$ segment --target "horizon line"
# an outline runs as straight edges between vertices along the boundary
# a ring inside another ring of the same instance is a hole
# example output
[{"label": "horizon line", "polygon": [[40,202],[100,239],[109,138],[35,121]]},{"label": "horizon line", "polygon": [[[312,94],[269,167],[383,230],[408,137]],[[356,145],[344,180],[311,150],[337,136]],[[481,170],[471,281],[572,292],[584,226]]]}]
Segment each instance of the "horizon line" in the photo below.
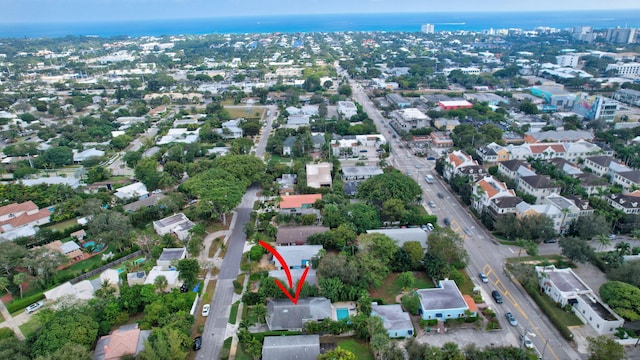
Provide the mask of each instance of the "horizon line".
[{"label": "horizon line", "polygon": [[604,9],[584,9],[576,10],[572,9],[552,10],[484,10],[473,11],[437,10],[429,12],[409,12],[405,11],[389,12],[345,12],[341,13],[331,12],[309,13],[268,14],[244,15],[227,15],[204,17],[197,16],[189,17],[165,17],[143,18],[100,19],[79,20],[74,19],[55,21],[4,21],[3,25],[28,24],[58,24],[108,22],[152,21],[181,20],[203,20],[218,19],[241,18],[265,18],[282,17],[305,16],[350,15],[360,16],[392,14],[396,15],[407,14],[413,15],[426,14],[435,14],[452,13],[465,14],[488,13],[551,13],[574,12],[601,12],[630,11],[640,11],[640,7],[636,8]]}]

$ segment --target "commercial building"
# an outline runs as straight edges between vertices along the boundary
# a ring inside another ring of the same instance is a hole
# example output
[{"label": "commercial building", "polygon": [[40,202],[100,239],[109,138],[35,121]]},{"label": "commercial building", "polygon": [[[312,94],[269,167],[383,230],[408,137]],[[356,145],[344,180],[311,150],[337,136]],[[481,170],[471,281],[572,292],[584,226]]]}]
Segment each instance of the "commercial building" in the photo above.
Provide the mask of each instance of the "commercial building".
[{"label": "commercial building", "polygon": [[551,110],[564,111],[572,109],[575,98],[575,94],[565,91],[562,87],[556,86],[535,86],[530,89],[532,95],[537,96],[543,98]]},{"label": "commercial building", "polygon": [[631,105],[640,106],[640,91],[631,89],[619,89],[613,96],[614,99],[627,104]]},{"label": "commercial building", "polygon": [[570,305],[573,311],[584,323],[589,325],[600,335],[613,334],[618,328],[623,326],[624,320],[603,303],[601,301],[589,286],[580,279],[570,268],[562,269],[557,269],[553,265],[545,267],[538,266],[535,268],[539,279],[539,285],[543,292],[555,302],[563,306]]},{"label": "commercial building", "polygon": [[411,101],[400,95],[398,94],[393,93],[386,95],[386,99],[391,103],[397,107],[402,109],[411,106]]},{"label": "commercial building", "polygon": [[608,122],[613,122],[616,114],[618,103],[610,99],[600,96],[590,95],[586,93],[580,93],[576,96],[573,111],[577,114],[583,116],[585,120],[604,120]]},{"label": "commercial building", "polygon": [[464,108],[472,108],[473,106],[474,105],[470,102],[465,100],[455,100],[451,101],[439,101],[438,103],[438,107],[443,110],[452,110]]},{"label": "commercial building", "polygon": [[607,65],[606,71],[615,71],[617,75],[621,76],[625,76],[636,77],[640,76],[640,63],[636,62],[624,63],[620,63],[612,64]]},{"label": "commercial building", "polygon": [[342,118],[349,119],[354,116],[357,115],[357,108],[354,102],[350,101],[339,101],[338,104],[338,113],[344,117]]},{"label": "commercial building", "polygon": [[556,64],[562,67],[569,67],[573,68],[577,67],[579,60],[580,56],[577,54],[564,54],[566,55],[562,55],[556,56]]},{"label": "commercial building", "polygon": [[396,119],[394,126],[401,128],[398,130],[410,131],[408,130],[426,127],[430,125],[430,118],[426,115],[416,108],[406,108],[392,112],[392,116]]}]

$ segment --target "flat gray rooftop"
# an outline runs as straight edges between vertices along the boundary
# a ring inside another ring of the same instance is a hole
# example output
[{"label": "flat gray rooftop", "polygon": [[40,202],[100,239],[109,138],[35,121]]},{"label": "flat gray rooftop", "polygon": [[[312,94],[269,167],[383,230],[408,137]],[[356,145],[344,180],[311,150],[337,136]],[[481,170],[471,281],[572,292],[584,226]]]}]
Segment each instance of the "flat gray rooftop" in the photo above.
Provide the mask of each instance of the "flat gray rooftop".
[{"label": "flat gray rooftop", "polygon": [[571,271],[550,271],[546,273],[554,284],[559,290],[564,292],[579,291],[585,291],[590,289]]},{"label": "flat gray rooftop", "polygon": [[442,287],[429,289],[421,289],[417,291],[424,309],[427,310],[440,310],[453,309],[466,308],[467,306],[457,286],[453,280],[444,280],[439,282]]}]

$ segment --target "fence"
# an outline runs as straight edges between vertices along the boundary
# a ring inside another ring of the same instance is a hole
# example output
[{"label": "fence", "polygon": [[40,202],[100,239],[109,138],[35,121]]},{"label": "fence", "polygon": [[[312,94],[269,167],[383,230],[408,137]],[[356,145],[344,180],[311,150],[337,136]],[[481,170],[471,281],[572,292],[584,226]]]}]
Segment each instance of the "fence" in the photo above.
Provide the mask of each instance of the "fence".
[{"label": "fence", "polygon": [[143,253],[143,250],[139,250],[134,252],[119,259],[115,260],[96,269],[90,271],[70,280],[71,284],[75,284],[81,281],[92,277],[114,266],[138,256]]}]

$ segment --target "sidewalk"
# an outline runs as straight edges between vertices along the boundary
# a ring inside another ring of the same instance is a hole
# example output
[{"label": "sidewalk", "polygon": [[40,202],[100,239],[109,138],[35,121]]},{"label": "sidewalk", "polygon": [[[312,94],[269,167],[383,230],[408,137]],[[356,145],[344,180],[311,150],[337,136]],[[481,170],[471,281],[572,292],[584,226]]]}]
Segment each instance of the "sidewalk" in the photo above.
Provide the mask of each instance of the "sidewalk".
[{"label": "sidewalk", "polygon": [[25,337],[19,328],[19,324],[20,325],[29,320],[29,316],[25,313],[26,314],[19,314],[18,316],[14,317],[9,313],[2,301],[0,301],[0,312],[6,321],[0,323],[0,327],[11,328],[19,339],[24,340]]}]

